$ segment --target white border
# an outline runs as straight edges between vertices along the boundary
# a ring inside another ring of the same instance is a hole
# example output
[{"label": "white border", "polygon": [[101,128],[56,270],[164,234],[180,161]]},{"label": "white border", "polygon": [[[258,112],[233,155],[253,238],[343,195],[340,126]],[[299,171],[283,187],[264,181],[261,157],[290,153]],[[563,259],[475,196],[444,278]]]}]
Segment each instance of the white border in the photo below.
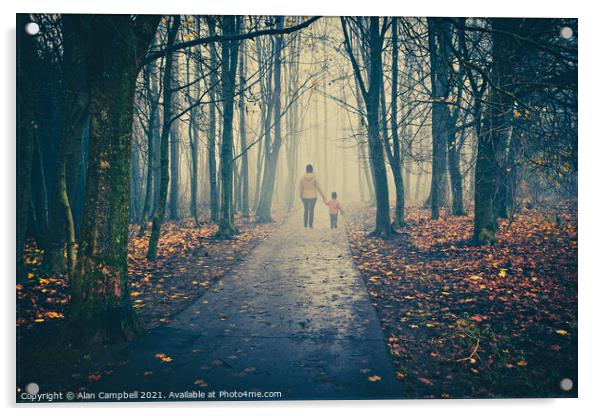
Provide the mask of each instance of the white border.
[{"label": "white border", "polygon": [[79,0],[27,1],[2,1],[0,17],[2,22],[3,50],[0,81],[2,86],[1,110],[2,141],[0,182],[3,202],[0,206],[3,221],[1,255],[3,269],[2,282],[3,308],[2,331],[4,335],[2,345],[3,373],[0,377],[0,402],[12,414],[16,410],[14,404],[14,253],[15,213],[14,202],[15,180],[15,85],[15,31],[15,12],[144,13],[338,15],[467,16],[579,17],[579,109],[579,164],[580,168],[579,227],[579,382],[580,398],[561,400],[510,400],[402,401],[247,403],[202,403],[90,405],[21,406],[21,413],[68,414],[106,414],[120,407],[131,409],[137,407],[147,415],[163,415],[168,407],[180,413],[201,414],[328,414],[338,410],[350,415],[364,415],[376,413],[453,415],[483,414],[492,415],[524,414],[567,415],[593,414],[595,408],[601,409],[598,389],[602,388],[600,358],[602,324],[598,305],[601,295],[600,256],[602,201],[600,197],[602,142],[599,123],[602,94],[600,86],[602,43],[602,15],[593,2],[504,0],[493,2],[474,0],[448,0],[398,1],[314,0],[291,1],[273,0],[180,0],[169,2],[164,0],[87,2]]}]

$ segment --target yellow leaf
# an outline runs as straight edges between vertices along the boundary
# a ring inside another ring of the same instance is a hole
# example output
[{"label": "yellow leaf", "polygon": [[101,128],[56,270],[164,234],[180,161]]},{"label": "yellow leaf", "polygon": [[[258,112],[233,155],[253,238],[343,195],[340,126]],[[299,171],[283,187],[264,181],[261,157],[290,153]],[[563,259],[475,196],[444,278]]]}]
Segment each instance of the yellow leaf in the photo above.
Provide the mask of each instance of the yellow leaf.
[{"label": "yellow leaf", "polygon": [[498,274],[498,276],[501,278],[505,278],[507,274],[506,271],[508,270],[501,268]]},{"label": "yellow leaf", "polygon": [[527,366],[528,363],[526,361],[522,360],[518,361],[516,364],[519,366],[523,366],[521,367]]},{"label": "yellow leaf", "polygon": [[566,330],[558,329],[554,331],[556,332],[556,333],[563,336],[568,334],[568,332]]}]

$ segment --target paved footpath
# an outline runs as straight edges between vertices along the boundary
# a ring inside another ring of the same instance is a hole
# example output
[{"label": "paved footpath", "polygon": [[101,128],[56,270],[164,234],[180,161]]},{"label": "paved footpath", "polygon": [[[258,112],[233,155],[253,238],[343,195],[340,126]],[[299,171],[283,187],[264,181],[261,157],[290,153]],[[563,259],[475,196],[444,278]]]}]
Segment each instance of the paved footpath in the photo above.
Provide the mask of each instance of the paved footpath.
[{"label": "paved footpath", "polygon": [[[204,391],[223,391],[281,392],[283,399],[345,399],[402,397],[402,392],[395,378],[377,317],[362,279],[352,262],[343,218],[339,220],[341,229],[329,230],[326,211],[317,206],[315,229],[303,229],[300,211],[290,216],[272,236],[253,250],[244,261],[168,324],[156,329],[130,345],[125,354],[126,365],[117,368],[99,382],[90,384],[94,391],[161,391],[164,399],[169,399],[169,392]],[[167,361],[156,359],[155,354],[165,354]]]}]

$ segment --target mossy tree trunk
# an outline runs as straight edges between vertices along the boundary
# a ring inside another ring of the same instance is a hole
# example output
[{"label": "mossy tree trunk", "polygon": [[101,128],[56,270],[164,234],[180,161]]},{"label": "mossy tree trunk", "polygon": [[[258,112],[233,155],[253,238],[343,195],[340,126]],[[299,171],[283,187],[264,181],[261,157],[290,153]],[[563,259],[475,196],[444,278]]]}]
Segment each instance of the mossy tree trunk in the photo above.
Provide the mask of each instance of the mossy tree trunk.
[{"label": "mossy tree trunk", "polygon": [[140,326],[130,302],[127,260],[129,206],[129,185],[134,94],[140,61],[144,56],[159,21],[160,16],[96,15],[75,15],[73,19],[76,29],[85,45],[90,102],[89,162],[80,248],[77,263],[71,285],[71,298],[67,318],[69,339],[75,343],[94,343],[130,339],[139,332]]},{"label": "mossy tree trunk", "polygon": [[513,115],[513,102],[511,89],[513,84],[512,73],[516,55],[515,41],[501,33],[519,33],[517,19],[491,19],[492,32],[492,63],[490,79],[490,84],[491,91],[485,111],[485,122],[478,139],[477,158],[475,170],[475,212],[473,241],[478,244],[486,244],[494,242],[497,229],[498,210],[496,205],[497,195],[500,189],[500,170],[503,165],[503,151],[506,139],[511,128]]}]

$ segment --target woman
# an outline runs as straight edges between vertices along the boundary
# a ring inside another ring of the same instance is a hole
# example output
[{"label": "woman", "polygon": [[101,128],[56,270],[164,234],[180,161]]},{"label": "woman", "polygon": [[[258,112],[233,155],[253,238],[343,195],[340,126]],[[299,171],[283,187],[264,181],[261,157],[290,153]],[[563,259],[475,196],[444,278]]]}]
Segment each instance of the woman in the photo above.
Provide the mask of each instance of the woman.
[{"label": "woman", "polygon": [[306,173],[300,181],[300,185],[299,189],[300,193],[300,198],[302,199],[304,207],[304,227],[313,228],[314,210],[318,193],[321,195],[324,202],[326,199],[321,189],[313,172],[313,166],[309,163],[306,167]]}]

